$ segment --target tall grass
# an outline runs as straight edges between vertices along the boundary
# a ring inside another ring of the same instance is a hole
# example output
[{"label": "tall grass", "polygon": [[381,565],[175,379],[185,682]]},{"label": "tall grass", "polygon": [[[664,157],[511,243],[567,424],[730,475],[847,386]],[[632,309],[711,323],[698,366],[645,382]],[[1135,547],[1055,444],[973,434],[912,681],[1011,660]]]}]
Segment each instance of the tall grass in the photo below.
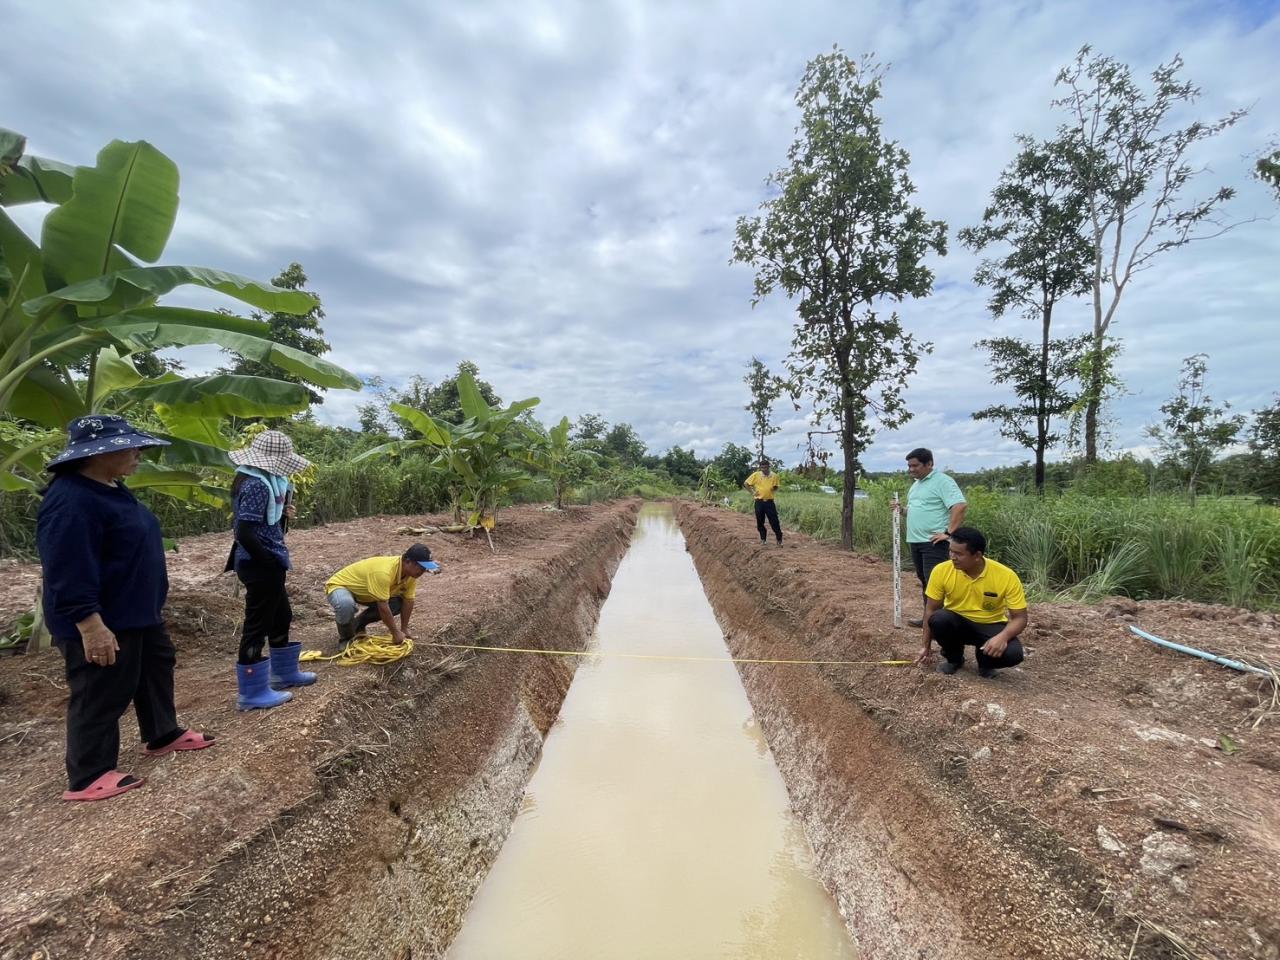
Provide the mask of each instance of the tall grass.
[{"label": "tall grass", "polygon": [[[1181,497],[1109,498],[1071,494],[1043,497],[992,492],[979,488],[966,490],[969,506],[964,523],[981,529],[989,540],[989,555],[1015,567],[1034,597],[1068,596],[1088,600],[1119,594],[1140,598],[1178,598],[1270,609],[1280,607],[1280,509],[1245,500],[1199,500],[1194,506]],[[840,497],[824,494],[783,492],[777,500],[783,523],[821,539],[839,541]],[[869,498],[854,502],[854,548],[888,558],[891,549],[890,502],[894,482],[868,483]],[[735,497],[733,507],[747,513],[752,509],[749,494]]]}]

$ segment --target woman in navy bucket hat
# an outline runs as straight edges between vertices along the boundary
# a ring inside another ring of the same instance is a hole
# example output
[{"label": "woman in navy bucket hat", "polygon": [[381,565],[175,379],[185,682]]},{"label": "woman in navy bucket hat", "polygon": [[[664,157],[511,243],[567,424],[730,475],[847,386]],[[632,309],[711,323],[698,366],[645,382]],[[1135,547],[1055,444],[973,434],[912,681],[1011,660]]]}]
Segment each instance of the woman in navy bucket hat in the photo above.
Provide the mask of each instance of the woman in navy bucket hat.
[{"label": "woman in navy bucket hat", "polygon": [[286,575],[292,564],[284,538],[285,523],[293,517],[293,486],[288,477],[310,466],[309,461],[294,453],[291,440],[280,431],[266,430],[254,437],[249,447],[229,453],[238,470],[232,488],[235,541],[226,568],[233,569],[245,587],[245,613],[237,664],[238,708],[242,710],[272,708],[290,700],[293,694],[283,688],[310,685],[316,681],[316,674],[298,669],[301,643],[289,641],[292,613],[286,589]]},{"label": "woman in navy bucket hat", "polygon": [[178,726],[174,698],[175,650],[162,616],[168,585],[163,544],[158,520],[120,480],[136,471],[143,449],[169,445],[112,414],[95,414],[73,419],[68,428],[69,446],[46,466],[53,477],[44,492],[37,519],[37,544],[43,571],[43,612],[54,642],[65,657],[68,688],[66,759],[69,785],[63,800],[97,800],[112,797],[143,785],[144,779],[119,771],[119,719],[132,701],[147,755],[156,756],[212,746],[213,737]]}]

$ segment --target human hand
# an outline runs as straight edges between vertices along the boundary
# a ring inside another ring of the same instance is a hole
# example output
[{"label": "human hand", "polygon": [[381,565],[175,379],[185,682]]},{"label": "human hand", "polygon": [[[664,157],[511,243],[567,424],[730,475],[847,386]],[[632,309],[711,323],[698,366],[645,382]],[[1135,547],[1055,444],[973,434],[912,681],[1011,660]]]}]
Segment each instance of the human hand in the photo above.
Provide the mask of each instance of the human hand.
[{"label": "human hand", "polygon": [[99,620],[96,624],[92,624],[81,629],[85,660],[97,666],[112,666],[116,661],[116,655],[120,647],[113,632]]},{"label": "human hand", "polygon": [[296,505],[292,502],[290,502],[285,505],[283,513],[286,519],[292,520],[296,518],[297,512]]},{"label": "human hand", "polygon": [[931,536],[931,543],[936,545],[937,544],[945,541],[949,541],[949,535],[944,531],[935,534]]},{"label": "human hand", "polygon": [[992,657],[999,657],[1003,655],[1007,647],[1008,641],[1002,632],[988,640],[981,648],[983,653]]},{"label": "human hand", "polygon": [[916,666],[927,666],[933,659],[933,653],[931,649],[931,645],[926,644],[921,650],[914,662]]}]

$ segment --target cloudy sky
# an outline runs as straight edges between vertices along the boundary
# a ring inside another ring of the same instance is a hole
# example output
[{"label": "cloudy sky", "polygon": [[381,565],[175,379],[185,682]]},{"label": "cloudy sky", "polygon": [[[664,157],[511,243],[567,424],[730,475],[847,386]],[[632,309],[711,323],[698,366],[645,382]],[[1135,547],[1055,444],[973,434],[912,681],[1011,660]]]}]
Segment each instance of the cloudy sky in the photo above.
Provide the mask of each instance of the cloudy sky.
[{"label": "cloudy sky", "polygon": [[[919,205],[950,225],[951,253],[935,260],[936,293],[901,309],[910,329],[937,344],[909,387],[910,425],[879,436],[864,460],[870,470],[897,467],[906,449],[925,443],[952,469],[1021,461],[1027,455],[969,414],[1003,398],[971,344],[983,336],[1036,333],[1022,320],[991,321],[955,231],[976,221],[1019,132],[1046,136],[1055,126],[1053,78],[1085,42],[1145,73],[1178,52],[1203,95],[1195,114],[1205,118],[1245,107],[1251,115],[1196,156],[1208,169],[1202,184],[1239,187],[1230,215],[1249,222],[1221,238],[1165,255],[1125,296],[1113,331],[1125,341],[1119,368],[1130,392],[1111,409],[1116,448],[1138,448],[1159,404],[1173,392],[1183,356],[1209,353],[1209,392],[1244,411],[1267,404],[1279,388],[1280,206],[1250,177],[1251,157],[1280,135],[1280,4],[1273,0],[1117,3],[848,2],[497,2],[117,3],[0,1],[6,37],[0,125],[25,133],[31,153],[84,164],[111,138],[149,140],[176,160],[182,173],[182,209],[164,262],[220,267],[264,279],[298,259],[324,301],[332,359],[363,377],[441,379],[468,358],[508,401],[537,394],[545,423],[590,412],[632,424],[655,453],[677,444],[711,456],[727,442],[750,443],[744,368],[753,354],[777,369],[788,351],[794,309],[781,295],[751,309],[752,271],[728,263],[734,221],[758,209],[766,175],[783,163],[798,120],[793,94],[807,60],[837,44],[852,55],[873,51],[891,66],[881,107],[886,132],[909,149]],[[793,463],[805,431],[804,417],[779,409],[785,432],[770,440],[771,453]],[[321,417],[353,425],[358,394],[330,390]],[[1085,331],[1090,309],[1083,300],[1060,311],[1059,332]],[[22,223],[35,229],[39,211],[27,209]]]}]

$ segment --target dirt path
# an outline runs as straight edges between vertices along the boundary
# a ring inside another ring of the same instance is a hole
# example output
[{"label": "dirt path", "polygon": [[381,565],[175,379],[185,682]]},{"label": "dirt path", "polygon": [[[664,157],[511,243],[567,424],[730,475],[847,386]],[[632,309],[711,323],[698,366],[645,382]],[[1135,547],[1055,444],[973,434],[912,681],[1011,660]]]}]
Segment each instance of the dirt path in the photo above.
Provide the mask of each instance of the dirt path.
[{"label": "dirt path", "polygon": [[[169,626],[179,650],[178,707],[183,722],[219,735],[214,749],[156,760],[135,757],[137,733],[131,713],[122,721],[122,766],[149,778],[145,788],[102,804],[62,804],[65,689],[59,653],[0,660],[0,785],[6,800],[0,875],[9,879],[0,912],[0,958],[349,957],[429,957],[441,954],[508,829],[524,784],[573,674],[567,658],[484,656],[435,668],[444,652],[421,645],[410,660],[388,667],[322,668],[321,680],[275,711],[236,712],[234,663],[241,603],[220,573],[229,538],[213,534],[184,541],[170,560]],[[426,538],[445,572],[422,583],[413,625],[420,640],[565,647],[585,643],[634,520],[637,503],[549,512],[528,506],[503,512],[495,557],[484,543],[445,534]],[[443,518],[377,518],[295,532],[289,537],[296,567],[290,578],[296,639],[331,652],[337,640],[321,584],[334,569],[363,556],[397,552],[414,539],[395,532]],[[10,566],[0,598],[0,610],[29,608],[38,570]]]},{"label": "dirt path", "polygon": [[[1022,667],[985,682],[969,670],[950,678],[912,668],[854,667],[813,669],[742,666],[744,683],[820,861],[820,869],[866,956],[929,958],[1276,958],[1280,951],[1280,732],[1275,714],[1262,717],[1263,681],[1157,648],[1128,634],[1129,622],[1166,638],[1235,654],[1250,650],[1280,661],[1276,616],[1195,604],[1116,601],[1096,606],[1037,606],[1024,639],[1029,655]],[[716,508],[685,506],[679,512],[690,549],[736,656],[829,659],[911,658],[919,648],[919,631],[893,629],[888,565],[794,536],[782,550],[759,546],[748,518]],[[1239,745],[1238,753],[1219,749],[1222,733]],[[913,580],[904,583],[904,596],[918,596]]]}]

